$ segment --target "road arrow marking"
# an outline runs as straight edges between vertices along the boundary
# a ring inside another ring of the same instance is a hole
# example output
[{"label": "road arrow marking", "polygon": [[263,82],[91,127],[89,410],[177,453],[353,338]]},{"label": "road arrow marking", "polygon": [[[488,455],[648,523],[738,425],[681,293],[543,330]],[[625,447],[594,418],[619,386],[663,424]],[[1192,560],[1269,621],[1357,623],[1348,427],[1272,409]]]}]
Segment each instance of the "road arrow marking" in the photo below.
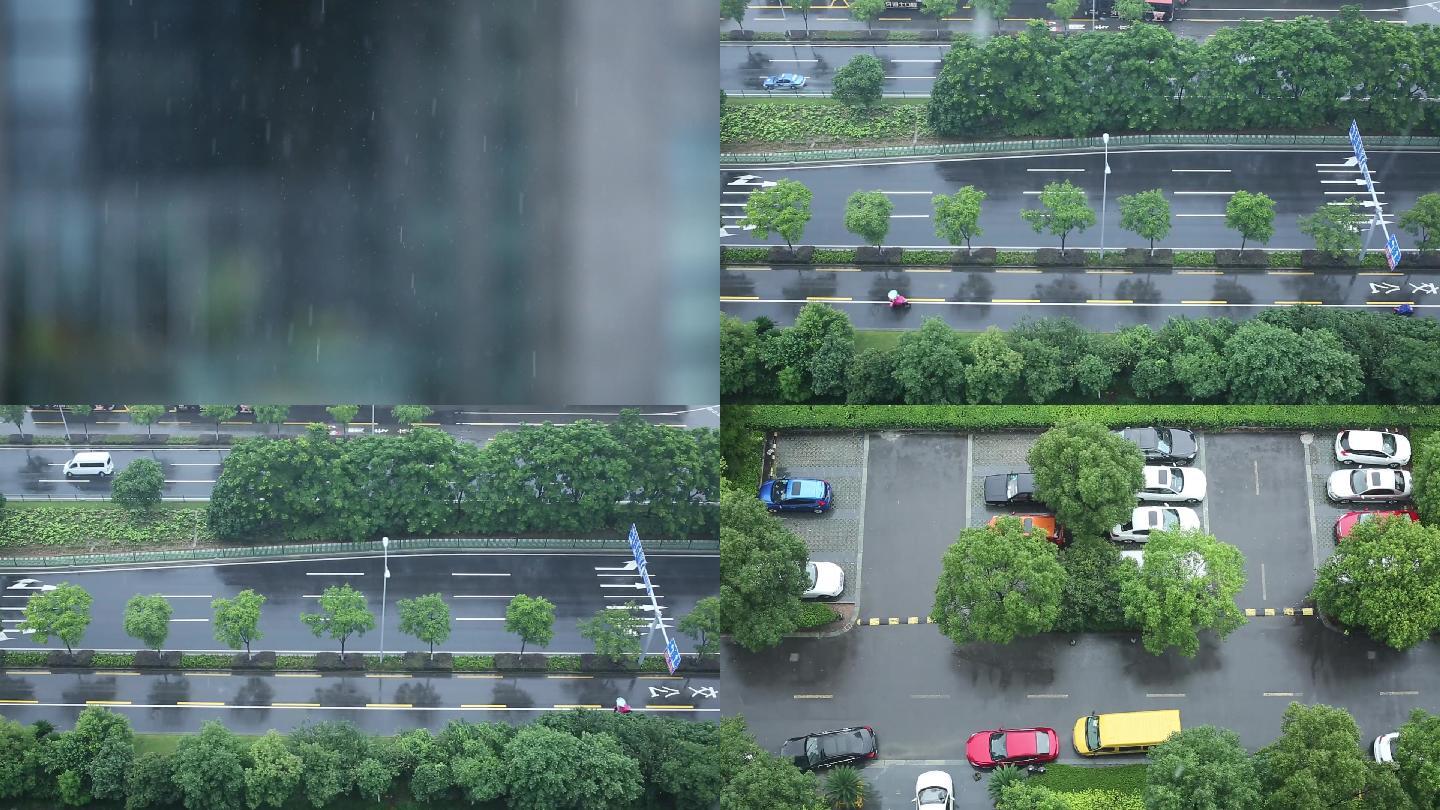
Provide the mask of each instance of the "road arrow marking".
[{"label": "road arrow marking", "polygon": [[679,695],[680,691],[671,687],[665,686],[649,686],[649,697],[669,697]]},{"label": "road arrow marking", "polygon": [[637,563],[633,559],[617,567],[608,567],[596,566],[594,570],[599,571],[633,571],[637,569]]},{"label": "road arrow marking", "polygon": [[692,697],[697,697],[718,698],[718,691],[716,687],[705,687],[701,688],[689,687]]},{"label": "road arrow marking", "polygon": [[1383,294],[1397,292],[1401,289],[1399,285],[1387,282],[1370,282],[1369,285],[1371,294]]}]

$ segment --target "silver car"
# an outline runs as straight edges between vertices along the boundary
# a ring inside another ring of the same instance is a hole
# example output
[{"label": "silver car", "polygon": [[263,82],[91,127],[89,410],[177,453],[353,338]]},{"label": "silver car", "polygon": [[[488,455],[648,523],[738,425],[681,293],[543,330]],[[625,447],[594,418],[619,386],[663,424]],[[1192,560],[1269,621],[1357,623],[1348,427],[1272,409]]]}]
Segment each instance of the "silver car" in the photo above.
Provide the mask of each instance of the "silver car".
[{"label": "silver car", "polygon": [[1138,500],[1149,502],[1171,502],[1198,503],[1204,499],[1206,491],[1206,481],[1204,473],[1197,469],[1182,468],[1170,466],[1145,466],[1143,469],[1144,487],[1136,496]]},{"label": "silver car", "polygon": [[1396,503],[1410,500],[1412,489],[1411,475],[1408,471],[1384,469],[1351,469],[1334,471],[1327,481],[1327,495],[1331,500],[1341,502],[1381,502]]},{"label": "silver car", "polygon": [[1128,543],[1142,543],[1147,542],[1151,533],[1159,531],[1200,529],[1201,520],[1193,509],[1186,507],[1165,507],[1145,506],[1134,509],[1129,523],[1114,526],[1109,534],[1110,539]]}]

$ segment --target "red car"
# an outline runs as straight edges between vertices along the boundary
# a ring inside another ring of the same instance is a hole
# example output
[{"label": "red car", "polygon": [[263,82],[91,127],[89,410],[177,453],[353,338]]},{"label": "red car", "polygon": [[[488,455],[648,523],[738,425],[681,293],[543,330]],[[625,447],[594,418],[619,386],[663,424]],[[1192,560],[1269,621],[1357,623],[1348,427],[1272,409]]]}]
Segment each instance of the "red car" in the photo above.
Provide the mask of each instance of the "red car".
[{"label": "red car", "polygon": [[1337,522],[1334,530],[1337,541],[1345,539],[1360,522],[1375,520],[1389,516],[1406,516],[1411,522],[1419,522],[1419,515],[1414,509],[1408,510],[1353,511],[1343,515]]},{"label": "red car", "polygon": [[981,731],[971,735],[966,744],[966,757],[972,765],[979,768],[990,768],[1005,765],[1020,765],[1050,762],[1058,757],[1058,737],[1055,731],[1049,728],[1030,728],[1026,729],[1005,729]]}]

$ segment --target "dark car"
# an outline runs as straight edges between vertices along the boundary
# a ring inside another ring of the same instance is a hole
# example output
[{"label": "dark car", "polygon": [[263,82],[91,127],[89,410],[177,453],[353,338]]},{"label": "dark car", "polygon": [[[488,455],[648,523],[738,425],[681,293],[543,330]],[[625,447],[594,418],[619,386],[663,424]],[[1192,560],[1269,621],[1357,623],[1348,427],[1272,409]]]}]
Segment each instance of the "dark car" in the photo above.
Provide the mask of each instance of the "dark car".
[{"label": "dark car", "polygon": [[1193,462],[1197,451],[1197,444],[1193,433],[1184,429],[1160,427],[1135,427],[1113,431],[1113,433],[1133,442],[1139,446],[1147,463],[1154,462],[1184,466]]},{"label": "dark car", "polygon": [[835,765],[872,759],[878,757],[878,738],[871,727],[861,726],[809,734],[787,740],[782,746],[780,753],[782,757],[790,759],[800,770],[805,771]]},{"label": "dark car", "polygon": [[764,482],[760,487],[758,497],[770,511],[812,511],[818,514],[828,510],[833,507],[833,490],[829,482],[816,479],[775,479]]},{"label": "dark car", "polygon": [[1027,470],[986,476],[984,480],[984,498],[987,505],[1043,504],[1035,497],[1034,476]]}]

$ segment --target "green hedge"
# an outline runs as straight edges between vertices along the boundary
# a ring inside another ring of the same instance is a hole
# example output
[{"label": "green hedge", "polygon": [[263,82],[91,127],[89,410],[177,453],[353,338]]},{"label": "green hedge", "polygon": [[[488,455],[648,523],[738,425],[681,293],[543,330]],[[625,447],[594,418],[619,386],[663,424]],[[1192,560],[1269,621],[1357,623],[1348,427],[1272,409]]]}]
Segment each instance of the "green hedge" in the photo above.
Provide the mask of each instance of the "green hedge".
[{"label": "green hedge", "polygon": [[1144,810],[1143,790],[1133,792],[1126,792],[1111,790],[1088,790],[1076,792],[1064,792],[1060,794],[1068,810]]},{"label": "green hedge", "polygon": [[1215,253],[1211,251],[1175,251],[1173,255],[1173,264],[1177,267],[1211,267],[1215,265]]},{"label": "green hedge", "polygon": [[1056,791],[1070,793],[1099,790],[1114,791],[1121,794],[1139,795],[1145,784],[1146,764],[1137,764],[1098,766],[1080,766],[1057,764],[1046,765],[1046,772],[1029,777],[1032,781]]},{"label": "green hedge", "polygon": [[820,264],[851,264],[855,262],[856,250],[852,249],[815,249],[812,259],[813,263]]},{"label": "green hedge", "polygon": [[1288,251],[1278,250],[1268,253],[1269,266],[1277,268],[1299,267],[1301,259],[1301,251]]},{"label": "green hedge", "polygon": [[464,672],[492,671],[494,667],[494,660],[492,655],[458,655],[453,657],[452,662],[454,671]]},{"label": "green hedge", "polygon": [[762,263],[768,261],[769,247],[727,247],[721,248],[721,263],[749,264]]},{"label": "green hedge", "polygon": [[786,100],[726,105],[721,109],[720,134],[722,146],[746,143],[793,144],[812,148],[825,145],[850,145],[888,139],[911,141],[918,129],[920,138],[934,137],[927,121],[925,100],[885,99],[869,111],[851,108],[829,99]]},{"label": "green hedge", "polygon": [[902,264],[907,265],[932,266],[949,264],[953,250],[917,250],[905,249],[902,255]]},{"label": "green hedge", "polygon": [[750,426],[763,430],[829,429],[836,430],[911,428],[918,429],[995,431],[1000,430],[1042,430],[1067,419],[1078,418],[1101,422],[1110,426],[1167,424],[1202,429],[1255,428],[1327,428],[1360,425],[1411,426],[1440,425],[1440,407],[1352,405],[1330,406],[1166,405],[1106,405],[928,406],[921,405],[857,406],[757,405],[751,411]]},{"label": "green hedge", "polygon": [[48,651],[10,651],[6,650],[3,656],[3,664],[5,668],[18,668],[41,667],[46,665],[48,658]]},{"label": "green hedge", "polygon": [[117,506],[98,507],[93,503],[68,504],[59,502],[21,509],[6,509],[0,516],[0,546],[24,547],[75,546],[119,546],[200,541],[209,542],[215,540],[207,525],[207,508],[203,506],[162,503],[148,516],[136,516]]},{"label": "green hedge", "polygon": [[[908,266],[948,266],[953,251],[946,249],[905,249],[902,255],[901,264]],[[768,247],[739,247],[723,246],[721,250],[721,264],[762,264],[768,262]],[[1173,252],[1173,267],[1215,267],[1215,251],[1191,250]],[[1036,252],[1020,250],[997,250],[995,266],[1036,266]],[[815,249],[812,264],[855,264],[855,249],[840,249]],[[1281,268],[1301,267],[1301,251],[1277,250],[1268,252],[1267,258],[1270,267]],[[1129,266],[1123,255],[1123,248],[1108,252],[1103,261],[1096,250],[1088,250],[1086,256],[1086,266]],[[1367,267],[1385,267],[1385,257],[1379,253],[1368,253],[1361,265]]]},{"label": "green hedge", "polygon": [[826,625],[840,618],[840,614],[830,605],[819,602],[804,602],[802,606],[798,629],[804,630]]}]

